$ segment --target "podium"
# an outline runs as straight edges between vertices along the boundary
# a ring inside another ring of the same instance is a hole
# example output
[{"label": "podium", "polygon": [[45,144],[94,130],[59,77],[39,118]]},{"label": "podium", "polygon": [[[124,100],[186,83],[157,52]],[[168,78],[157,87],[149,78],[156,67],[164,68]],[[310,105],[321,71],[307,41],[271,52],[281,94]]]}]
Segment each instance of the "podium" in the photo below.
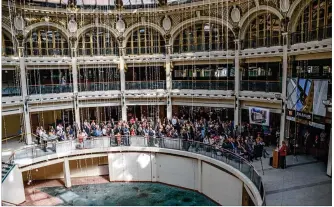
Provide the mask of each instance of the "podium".
[{"label": "podium", "polygon": [[274,149],[273,152],[273,158],[272,167],[274,168],[278,168],[279,166],[279,153],[278,149]]}]

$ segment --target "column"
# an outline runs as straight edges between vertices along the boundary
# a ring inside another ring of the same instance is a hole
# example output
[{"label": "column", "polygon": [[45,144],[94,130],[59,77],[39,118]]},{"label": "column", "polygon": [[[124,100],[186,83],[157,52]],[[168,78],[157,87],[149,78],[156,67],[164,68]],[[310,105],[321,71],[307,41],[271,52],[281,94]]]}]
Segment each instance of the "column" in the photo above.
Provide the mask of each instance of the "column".
[{"label": "column", "polygon": [[158,155],[154,152],[151,152],[150,155],[150,161],[152,168],[152,182],[158,182],[159,180],[158,169],[156,168],[158,168],[156,160],[156,155]]},{"label": "column", "polygon": [[234,41],[235,43],[235,61],[234,59],[235,67],[235,78],[234,85],[235,83],[234,91],[235,99],[234,118],[234,126],[240,126],[240,122],[241,120],[239,119],[240,115],[240,104],[239,100],[240,82],[240,62],[239,58],[240,46],[240,42],[238,39]]},{"label": "column", "polygon": [[21,92],[24,103],[23,108],[24,122],[26,138],[26,144],[30,145],[31,143],[32,145],[32,137],[31,133],[32,133],[30,122],[30,117],[28,107],[28,103],[27,84],[25,62],[24,51],[24,47],[18,47],[19,54],[20,70],[21,91]]},{"label": "column", "polygon": [[328,156],[327,171],[327,175],[331,177],[332,171],[332,130],[330,130],[330,136],[329,149]]},{"label": "column", "polygon": [[78,98],[77,100],[78,94],[78,75],[77,58],[77,53],[76,48],[71,48],[72,60],[71,69],[72,67],[72,75],[73,75],[72,79],[73,83],[74,103],[75,121],[76,124],[79,130],[81,128],[80,111],[79,107],[78,106]]},{"label": "column", "polygon": [[198,167],[198,170],[197,177],[198,175],[197,180],[197,188],[198,192],[202,193],[202,160],[198,159],[198,165],[197,163]]},{"label": "column", "polygon": [[170,45],[166,45],[166,69],[165,67],[166,73],[166,83],[167,101],[167,119],[172,119],[172,107],[171,98],[170,94],[172,89],[172,83],[171,66],[170,55],[171,51],[171,47]]},{"label": "column", "polygon": [[108,153],[108,164],[109,176],[109,180],[110,182],[114,181],[113,168],[113,162],[114,156],[113,158],[113,153]]},{"label": "column", "polygon": [[286,95],[287,79],[288,61],[288,55],[287,51],[288,47],[287,43],[288,39],[288,33],[283,33],[283,51],[282,70],[282,90],[281,94],[282,104],[282,110],[280,124],[280,138],[279,145],[281,145],[281,144],[284,139],[285,135],[286,111]]},{"label": "column", "polygon": [[171,92],[170,91],[172,88],[172,84],[171,69],[170,52],[171,47],[170,45],[166,45],[166,69],[165,67],[166,73],[166,88],[167,92]]},{"label": "column", "polygon": [[71,186],[71,179],[70,170],[69,161],[67,157],[65,159],[64,157],[63,169],[64,175],[64,179],[65,187],[70,188]]},{"label": "column", "polygon": [[119,66],[120,77],[121,87],[121,101],[122,119],[123,121],[127,121],[127,115],[125,93],[125,62],[124,58],[125,52],[125,48],[120,48]]}]

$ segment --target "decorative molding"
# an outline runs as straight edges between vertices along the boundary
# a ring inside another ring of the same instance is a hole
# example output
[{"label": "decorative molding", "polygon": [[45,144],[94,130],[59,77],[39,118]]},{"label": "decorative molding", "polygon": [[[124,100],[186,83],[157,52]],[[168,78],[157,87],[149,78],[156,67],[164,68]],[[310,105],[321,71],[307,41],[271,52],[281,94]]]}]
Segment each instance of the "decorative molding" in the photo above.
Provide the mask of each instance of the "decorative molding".
[{"label": "decorative molding", "polygon": [[239,8],[235,6],[233,6],[233,8],[231,10],[230,14],[231,18],[234,23],[238,23],[240,21],[241,15]]},{"label": "decorative molding", "polygon": [[163,20],[162,25],[165,31],[167,31],[171,29],[172,23],[170,18],[166,15]]}]

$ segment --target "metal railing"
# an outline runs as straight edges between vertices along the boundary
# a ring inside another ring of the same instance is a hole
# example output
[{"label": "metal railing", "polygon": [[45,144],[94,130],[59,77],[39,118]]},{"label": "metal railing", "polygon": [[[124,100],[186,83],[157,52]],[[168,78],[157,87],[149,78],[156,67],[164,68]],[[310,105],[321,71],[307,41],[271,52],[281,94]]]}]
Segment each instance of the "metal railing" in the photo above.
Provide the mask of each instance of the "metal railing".
[{"label": "metal railing", "polygon": [[209,90],[234,90],[234,80],[173,80],[172,83],[172,89],[187,89],[202,90],[200,89]]},{"label": "metal railing", "polygon": [[94,82],[82,83],[78,83],[78,88],[79,92],[84,91],[101,91],[116,90],[120,90],[120,82],[116,81],[114,82]]},{"label": "metal railing", "polygon": [[15,96],[20,96],[21,94],[21,87],[19,86],[5,86],[7,87],[3,87],[2,90],[2,97]]},{"label": "metal railing", "polygon": [[117,56],[119,55],[118,48],[112,48],[108,47],[110,48],[100,48],[102,49],[92,48],[78,49],[78,55],[81,56],[97,56],[95,55],[102,56]]},{"label": "metal railing", "polygon": [[241,49],[247,49],[254,48],[267,47],[278,46],[282,45],[283,41],[283,40],[282,36],[277,36],[275,37],[269,37],[262,39],[246,39],[242,41],[241,42]]},{"label": "metal railing", "polygon": [[251,180],[259,191],[263,201],[265,197],[265,193],[261,176],[256,170],[254,166],[242,156],[226,149],[220,148],[214,145],[210,145],[200,142],[184,140],[180,138],[169,138],[165,137],[161,138],[137,136],[113,136],[109,137],[92,137],[79,143],[77,140],[59,141],[54,141],[47,143],[45,147],[41,146],[31,146],[15,151],[14,156],[14,162],[23,159],[32,158],[30,159],[52,154],[57,154],[57,156],[66,155],[70,154],[72,152],[79,151],[83,149],[101,149],[119,146],[153,147],[178,150],[185,151],[206,156],[225,163],[237,169]]},{"label": "metal railing", "polygon": [[281,92],[281,82],[279,81],[266,81],[248,80],[242,80],[241,83],[241,90],[248,91],[255,91],[272,92]]},{"label": "metal railing", "polygon": [[215,51],[219,51],[234,50],[235,48],[235,44],[233,39],[232,41],[228,41],[227,45],[226,43],[206,44],[208,43],[202,44],[196,44],[186,45],[180,46],[182,45],[177,45],[173,46],[173,53],[183,53],[198,52]]},{"label": "metal railing", "polygon": [[161,81],[126,81],[125,83],[126,89],[131,90],[151,89],[166,89],[166,83],[167,82],[159,80]]},{"label": "metal railing", "polygon": [[314,30],[306,31],[300,31],[289,34],[291,35],[291,44],[304,43],[312,41],[319,41],[325,39],[332,38],[332,26],[326,26],[322,28],[318,28]]},{"label": "metal railing", "polygon": [[64,84],[66,85],[60,84],[54,84],[36,85],[29,85],[28,88],[28,93],[29,95],[36,94],[43,94],[58,93],[62,93],[73,92],[73,84],[71,83],[67,84]]},{"label": "metal railing", "polygon": [[31,50],[28,46],[25,50],[25,55],[30,56],[68,56],[70,51],[68,48],[48,48],[50,49],[42,48],[34,48]]}]

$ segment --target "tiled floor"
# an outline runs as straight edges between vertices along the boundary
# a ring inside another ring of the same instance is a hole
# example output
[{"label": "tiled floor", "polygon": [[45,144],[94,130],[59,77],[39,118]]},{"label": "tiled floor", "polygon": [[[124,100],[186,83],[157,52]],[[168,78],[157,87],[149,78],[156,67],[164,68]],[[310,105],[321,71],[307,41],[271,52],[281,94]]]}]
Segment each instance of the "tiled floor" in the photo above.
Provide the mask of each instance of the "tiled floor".
[{"label": "tiled floor", "polygon": [[[40,206],[40,205],[44,206],[57,205],[62,203],[63,201],[61,199],[53,197],[45,193],[38,190],[38,188],[47,187],[61,186],[65,185],[63,179],[55,179],[57,180],[37,181],[33,181],[31,185],[26,185],[25,188],[26,202],[22,203],[21,206]],[[95,184],[108,183],[108,176],[98,176],[98,177],[76,178],[71,178],[72,184],[72,185]]]},{"label": "tiled floor", "polygon": [[[269,158],[263,159],[262,160],[264,171],[263,180],[266,192],[266,205],[271,206],[288,205],[305,206],[328,206],[332,205],[332,179],[326,175],[327,166],[322,162],[316,160],[311,156],[300,155],[296,158],[290,154],[287,158],[287,169],[276,169],[269,166]],[[260,173],[262,174],[261,164],[259,160],[253,163],[253,164]]]}]

